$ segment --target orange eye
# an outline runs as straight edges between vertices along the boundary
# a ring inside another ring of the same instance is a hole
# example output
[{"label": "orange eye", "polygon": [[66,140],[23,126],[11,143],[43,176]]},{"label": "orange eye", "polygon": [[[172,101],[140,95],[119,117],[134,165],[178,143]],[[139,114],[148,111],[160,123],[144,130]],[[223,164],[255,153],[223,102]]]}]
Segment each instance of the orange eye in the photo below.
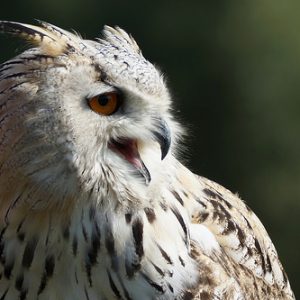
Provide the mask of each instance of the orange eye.
[{"label": "orange eye", "polygon": [[120,95],[116,92],[109,92],[107,93],[101,94],[88,99],[88,103],[90,107],[94,112],[107,116],[112,114],[116,112],[118,109],[120,105]]}]

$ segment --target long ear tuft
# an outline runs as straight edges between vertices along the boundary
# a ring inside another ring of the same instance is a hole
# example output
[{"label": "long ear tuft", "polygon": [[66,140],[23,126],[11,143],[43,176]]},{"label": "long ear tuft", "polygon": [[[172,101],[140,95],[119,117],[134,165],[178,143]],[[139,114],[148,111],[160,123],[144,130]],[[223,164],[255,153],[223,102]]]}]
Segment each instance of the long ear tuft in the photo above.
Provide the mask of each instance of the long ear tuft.
[{"label": "long ear tuft", "polygon": [[0,21],[0,32],[15,35],[25,39],[34,45],[40,47],[41,52],[44,54],[54,56],[58,56],[66,52],[72,48],[68,42],[70,38],[61,31],[59,31],[57,27],[53,27],[49,24],[40,22],[42,27],[26,24],[16,22],[6,21]]}]

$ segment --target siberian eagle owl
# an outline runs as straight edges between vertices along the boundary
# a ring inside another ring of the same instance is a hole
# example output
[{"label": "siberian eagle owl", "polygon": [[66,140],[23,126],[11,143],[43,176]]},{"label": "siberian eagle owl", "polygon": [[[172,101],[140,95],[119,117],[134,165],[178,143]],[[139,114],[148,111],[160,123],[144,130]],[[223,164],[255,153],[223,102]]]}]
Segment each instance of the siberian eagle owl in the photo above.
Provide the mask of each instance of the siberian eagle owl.
[{"label": "siberian eagle owl", "polygon": [[193,174],[176,159],[176,151],[181,135],[181,127],[172,116],[172,102],[162,75],[142,54],[134,39],[120,28],[105,27],[101,38],[94,41],[83,39],[79,36],[43,22],[38,26],[2,21],[0,31],[23,37],[34,46],[0,66],[0,299],[80,300],[129,299],[136,300],[161,299],[294,299],[287,277],[281,265],[276,251],[264,227],[255,215],[238,196],[208,179]]}]

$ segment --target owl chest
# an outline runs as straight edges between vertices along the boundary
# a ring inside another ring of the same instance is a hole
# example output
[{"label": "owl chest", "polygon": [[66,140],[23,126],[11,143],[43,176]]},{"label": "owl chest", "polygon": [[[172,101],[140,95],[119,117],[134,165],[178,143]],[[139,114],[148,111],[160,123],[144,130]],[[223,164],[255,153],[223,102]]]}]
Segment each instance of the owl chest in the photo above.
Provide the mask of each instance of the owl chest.
[{"label": "owl chest", "polygon": [[[196,266],[189,254],[189,239],[187,230],[181,223],[171,210],[153,210],[148,208],[139,213],[122,215],[110,212],[98,213],[94,208],[89,208],[76,215],[72,220],[65,222],[49,222],[45,229],[41,228],[37,234],[29,235],[24,234],[23,241],[18,235],[15,239],[16,228],[6,228],[2,234],[2,255],[0,287],[0,296],[6,295],[5,299],[134,299],[173,299],[179,296],[182,290],[196,280]],[[26,228],[26,224],[22,224],[23,228],[20,232]]]}]

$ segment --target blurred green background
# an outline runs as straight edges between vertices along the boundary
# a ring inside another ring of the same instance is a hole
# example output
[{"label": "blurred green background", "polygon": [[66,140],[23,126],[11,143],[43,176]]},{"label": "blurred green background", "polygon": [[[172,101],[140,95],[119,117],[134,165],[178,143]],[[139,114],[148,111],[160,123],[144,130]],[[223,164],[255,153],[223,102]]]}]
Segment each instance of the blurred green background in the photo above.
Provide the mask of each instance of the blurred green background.
[{"label": "blurred green background", "polygon": [[[187,150],[183,156],[186,162],[194,172],[210,178],[239,193],[255,211],[269,232],[285,267],[296,295],[300,296],[300,286],[296,283],[300,275],[300,257],[299,253],[300,239],[300,95],[300,1],[295,0],[285,1],[280,0],[222,1],[201,0],[187,1],[145,1],[47,0],[24,0],[20,1],[4,1],[1,5],[0,18],[31,23],[36,19],[48,21],[66,29],[74,29],[87,38],[93,38],[99,35],[104,24],[119,25],[133,34],[141,47],[146,58],[157,64],[166,75],[175,103],[177,114],[189,131],[189,136],[186,140]],[[0,37],[1,52],[0,60],[4,61],[24,49],[23,44],[11,38]]]}]

